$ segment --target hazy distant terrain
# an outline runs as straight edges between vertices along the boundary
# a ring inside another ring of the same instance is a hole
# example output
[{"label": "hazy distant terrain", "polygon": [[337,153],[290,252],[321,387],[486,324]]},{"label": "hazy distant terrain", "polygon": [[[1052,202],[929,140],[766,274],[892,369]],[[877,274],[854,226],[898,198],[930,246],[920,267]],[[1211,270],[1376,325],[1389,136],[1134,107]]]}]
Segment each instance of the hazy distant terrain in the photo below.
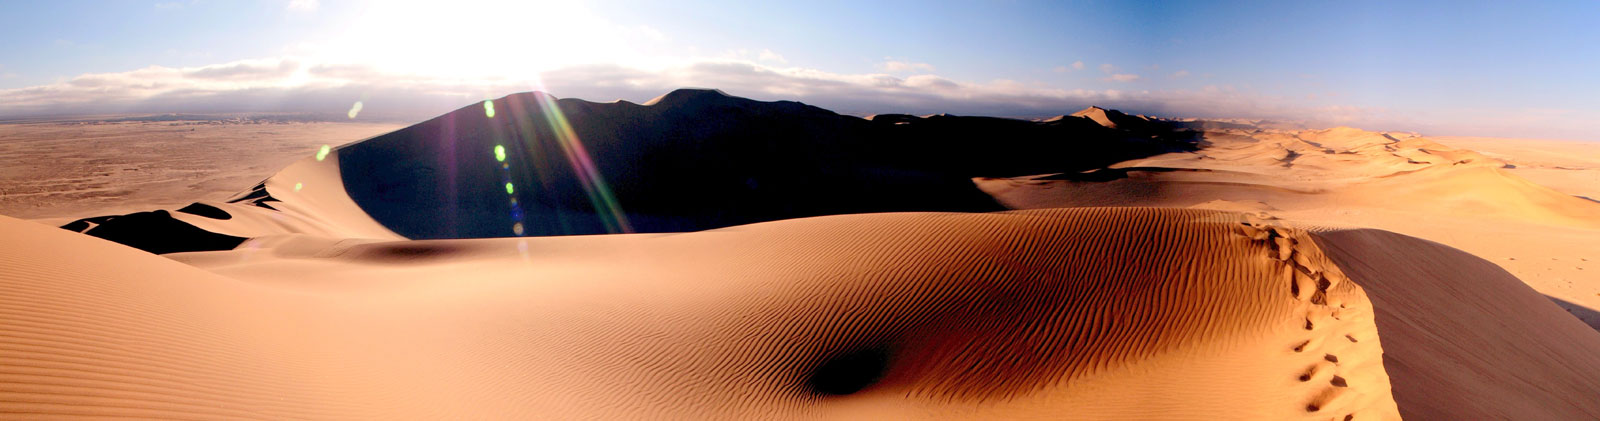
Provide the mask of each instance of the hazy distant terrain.
[{"label": "hazy distant terrain", "polygon": [[390,123],[301,122],[284,119],[245,119],[235,116],[183,115],[181,120],[167,120],[173,116],[129,116],[47,121],[0,123],[0,214],[24,219],[91,216],[182,205],[192,200],[222,199],[246,189],[295,160],[313,154],[324,144],[335,146],[395,130],[405,125]]}]

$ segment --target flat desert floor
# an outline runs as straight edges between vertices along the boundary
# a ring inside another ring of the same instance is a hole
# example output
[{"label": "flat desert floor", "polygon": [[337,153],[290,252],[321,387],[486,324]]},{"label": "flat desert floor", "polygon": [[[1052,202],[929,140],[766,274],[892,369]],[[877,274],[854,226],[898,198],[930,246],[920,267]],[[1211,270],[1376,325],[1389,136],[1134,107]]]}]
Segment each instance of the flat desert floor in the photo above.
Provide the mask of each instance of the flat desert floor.
[{"label": "flat desert floor", "polygon": [[251,186],[298,160],[315,153],[322,145],[337,146],[401,128],[404,124],[366,123],[197,121],[47,122],[0,124],[0,214],[25,219],[85,217],[126,213],[182,205],[198,200],[221,200]]}]

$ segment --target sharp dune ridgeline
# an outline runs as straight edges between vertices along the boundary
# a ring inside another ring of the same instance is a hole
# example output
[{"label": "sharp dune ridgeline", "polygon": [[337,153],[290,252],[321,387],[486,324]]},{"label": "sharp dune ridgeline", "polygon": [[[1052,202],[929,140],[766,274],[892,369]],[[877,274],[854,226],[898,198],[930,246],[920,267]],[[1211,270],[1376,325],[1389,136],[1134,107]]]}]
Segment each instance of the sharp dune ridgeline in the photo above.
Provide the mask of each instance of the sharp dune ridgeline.
[{"label": "sharp dune ridgeline", "polygon": [[1352,129],[1292,130],[1254,123],[1163,119],[1095,107],[1046,120],[884,114],[861,119],[790,101],[761,102],[707,90],[679,90],[642,104],[561,99],[537,91],[486,101],[392,132],[320,150],[228,198],[171,197],[172,207],[133,213],[27,221],[0,216],[0,331],[0,415],[19,418],[130,417],[173,419],[1383,419],[1592,419],[1600,416],[1600,323],[1575,310],[1600,307],[1589,291],[1560,283],[1581,278],[1600,233],[1600,203],[1521,178],[1517,156],[1477,152],[1421,135]]}]

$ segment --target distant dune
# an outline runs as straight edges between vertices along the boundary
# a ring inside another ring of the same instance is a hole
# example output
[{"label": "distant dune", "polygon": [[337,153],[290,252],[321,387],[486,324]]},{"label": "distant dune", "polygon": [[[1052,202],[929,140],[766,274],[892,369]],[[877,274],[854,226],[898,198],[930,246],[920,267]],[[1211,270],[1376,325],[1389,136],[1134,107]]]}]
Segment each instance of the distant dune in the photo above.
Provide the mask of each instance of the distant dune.
[{"label": "distant dune", "polygon": [[1600,236],[1600,203],[1519,178],[1514,157],[1458,149],[1419,135],[1351,129],[1287,130],[1241,122],[1178,121],[1094,108],[1042,121],[940,115],[851,117],[794,102],[758,102],[708,90],[677,90],[644,104],[590,102],[527,92],[472,105],[402,130],[315,152],[228,199],[168,198],[183,205],[143,212],[45,220],[62,228],[1,217],[0,263],[0,412],[33,416],[106,416],[181,419],[253,418],[962,419],[1070,418],[1391,419],[1592,419],[1600,416],[1600,334],[1580,320],[1600,280],[1562,289],[1549,278],[1553,261],[1582,273]]}]

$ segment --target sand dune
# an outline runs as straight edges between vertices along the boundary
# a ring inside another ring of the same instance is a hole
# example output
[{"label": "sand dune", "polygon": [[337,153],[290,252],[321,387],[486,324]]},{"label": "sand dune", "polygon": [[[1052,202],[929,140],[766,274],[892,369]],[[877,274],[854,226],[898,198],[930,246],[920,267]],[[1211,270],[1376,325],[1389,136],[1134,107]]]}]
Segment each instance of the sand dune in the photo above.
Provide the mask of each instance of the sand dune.
[{"label": "sand dune", "polygon": [[[1221,129],[1204,132],[1201,149],[1121,162],[1093,172],[979,180],[979,186],[1008,207],[1127,206],[1190,207],[1267,213],[1290,220],[1323,225],[1379,228],[1440,242],[1488,259],[1552,298],[1597,330],[1600,325],[1600,276],[1600,253],[1600,203],[1521,178],[1529,162],[1551,162],[1554,157],[1534,153],[1519,159],[1513,149],[1491,154],[1459,149],[1416,134],[1370,132],[1349,128],[1304,131]],[[1578,168],[1586,157],[1573,149],[1562,162]],[[1577,177],[1585,177],[1580,170],[1564,170]]]},{"label": "sand dune", "polygon": [[[1378,331],[1361,287],[1344,279],[1301,231],[1248,226],[1240,216],[1212,212],[1139,209],[1087,209],[993,214],[884,214],[803,219],[687,234],[400,242],[340,242],[173,255],[197,269],[91,238],[10,220],[5,230],[39,241],[5,246],[7,310],[7,412],[207,418],[220,416],[403,417],[539,416],[544,417],[860,417],[879,412],[940,419],[1062,415],[1141,417],[1240,415],[1268,418],[1393,417]],[[94,263],[65,258],[71,250],[103,257]]]},{"label": "sand dune", "polygon": [[[1484,418],[1581,419],[1600,417],[1600,335],[1542,295],[1552,293],[1495,254],[1510,248],[1552,259],[1585,252],[1600,224],[1600,204],[1519,178],[1515,157],[1454,148],[1417,135],[1341,128],[1301,131],[1134,116],[1098,108],[1039,122],[982,117],[882,115],[863,120],[792,102],[757,102],[707,90],[678,90],[646,103],[596,103],[529,92],[476,104],[411,127],[306,157],[231,198],[186,198],[163,210],[61,221],[67,230],[3,217],[0,255],[0,412],[25,418],[74,415],[194,419],[238,418],[977,419],[1058,418],[1096,419],[1245,418],[1259,419]],[[1441,241],[1348,226],[1379,227]]]}]

